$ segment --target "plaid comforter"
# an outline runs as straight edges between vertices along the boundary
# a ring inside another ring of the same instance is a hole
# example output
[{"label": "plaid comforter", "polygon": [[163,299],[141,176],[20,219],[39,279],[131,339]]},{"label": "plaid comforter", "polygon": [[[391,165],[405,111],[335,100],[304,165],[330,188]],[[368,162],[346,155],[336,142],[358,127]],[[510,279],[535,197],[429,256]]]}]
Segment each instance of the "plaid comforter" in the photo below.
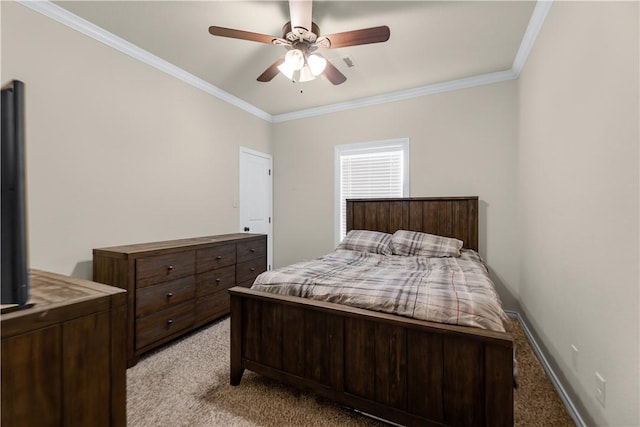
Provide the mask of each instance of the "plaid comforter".
[{"label": "plaid comforter", "polygon": [[420,256],[390,256],[347,250],[337,250],[314,260],[297,263],[280,269],[264,272],[255,279],[252,289],[337,303],[377,311],[386,312],[418,319],[444,323],[476,327],[503,332],[508,329],[509,322],[482,259],[475,251],[462,250],[460,257],[435,258]]}]

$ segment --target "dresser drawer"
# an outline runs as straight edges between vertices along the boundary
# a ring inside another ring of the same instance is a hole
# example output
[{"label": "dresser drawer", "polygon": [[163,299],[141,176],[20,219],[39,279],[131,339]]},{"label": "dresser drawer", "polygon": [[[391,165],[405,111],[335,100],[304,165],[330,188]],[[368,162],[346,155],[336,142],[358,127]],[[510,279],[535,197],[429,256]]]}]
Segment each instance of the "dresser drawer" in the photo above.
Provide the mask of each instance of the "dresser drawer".
[{"label": "dresser drawer", "polygon": [[230,311],[230,296],[227,290],[223,290],[198,298],[196,302],[196,324],[202,324],[220,317],[229,313]]},{"label": "dresser drawer", "polygon": [[238,263],[262,257],[266,257],[266,237],[264,238],[251,240],[246,242],[239,242],[237,245],[237,261]]},{"label": "dresser drawer", "polygon": [[141,288],[136,291],[136,317],[141,317],[156,312],[192,299],[195,295],[196,283],[194,275]]},{"label": "dresser drawer", "polygon": [[199,273],[214,269],[236,264],[236,244],[227,244],[205,249],[201,249],[197,251],[197,272]]},{"label": "dresser drawer", "polygon": [[175,279],[176,278],[193,275],[195,272],[195,251],[187,251],[141,258],[136,260],[136,279],[138,288]]},{"label": "dresser drawer", "polygon": [[235,286],[235,265],[234,265],[206,272],[197,275],[197,281],[196,296],[199,297],[214,292],[228,289],[229,288]]},{"label": "dresser drawer", "polygon": [[257,259],[240,263],[236,265],[236,283],[240,283],[248,281],[253,281],[258,275],[266,270],[266,258],[260,258],[262,259]]},{"label": "dresser drawer", "polygon": [[163,310],[139,319],[136,322],[136,349],[142,348],[156,341],[192,326],[195,320],[194,305],[193,299],[191,301]]}]

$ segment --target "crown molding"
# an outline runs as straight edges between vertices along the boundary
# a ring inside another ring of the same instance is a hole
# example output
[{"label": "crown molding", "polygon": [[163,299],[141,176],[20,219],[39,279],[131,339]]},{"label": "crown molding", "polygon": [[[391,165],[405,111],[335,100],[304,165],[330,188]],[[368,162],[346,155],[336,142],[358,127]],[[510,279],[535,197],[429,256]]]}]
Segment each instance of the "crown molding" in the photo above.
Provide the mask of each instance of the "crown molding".
[{"label": "crown molding", "polygon": [[17,0],[20,4],[92,38],[119,51],[187,83],[201,90],[264,120],[271,121],[273,117],[268,113],[241,99],[170,63],[84,19],[49,1]]},{"label": "crown molding", "polygon": [[515,79],[518,77],[512,70],[505,70],[446,82],[438,83],[420,87],[352,100],[320,107],[280,114],[273,116],[272,122],[276,123],[343,111],[410,99],[445,92],[490,84]]},{"label": "crown molding", "polygon": [[517,79],[521,72],[552,4],[552,0],[538,0],[522,40],[511,69],[399,91],[313,108],[274,115],[270,114],[247,102],[164,60],[47,0],[16,0],[22,5],[46,16],[121,52],[141,61],[182,81],[268,122],[277,123],[398,101],[505,81]]},{"label": "crown molding", "polygon": [[524,35],[512,66],[512,70],[519,76],[521,72],[540,31],[552,4],[552,0],[538,0],[535,7]]}]

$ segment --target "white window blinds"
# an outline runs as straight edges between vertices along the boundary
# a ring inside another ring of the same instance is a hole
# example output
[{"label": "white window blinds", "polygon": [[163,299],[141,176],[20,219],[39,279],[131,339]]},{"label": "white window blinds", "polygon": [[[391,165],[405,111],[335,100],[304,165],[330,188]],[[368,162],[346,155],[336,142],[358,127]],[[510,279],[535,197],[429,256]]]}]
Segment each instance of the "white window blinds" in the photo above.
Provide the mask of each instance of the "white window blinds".
[{"label": "white window blinds", "polygon": [[404,197],[408,194],[408,140],[375,143],[354,144],[336,147],[336,162],[337,176],[336,191],[339,195],[337,202],[338,219],[339,228],[336,235],[336,245],[346,235],[346,199],[361,198]]}]

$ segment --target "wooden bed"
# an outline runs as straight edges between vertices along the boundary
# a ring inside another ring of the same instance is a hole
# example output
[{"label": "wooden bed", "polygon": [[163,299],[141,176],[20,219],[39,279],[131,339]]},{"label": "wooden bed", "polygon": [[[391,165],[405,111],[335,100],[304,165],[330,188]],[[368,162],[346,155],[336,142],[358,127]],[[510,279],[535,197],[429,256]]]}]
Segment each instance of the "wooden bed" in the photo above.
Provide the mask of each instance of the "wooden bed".
[{"label": "wooden bed", "polygon": [[[403,425],[464,426],[513,426],[513,340],[510,334],[475,328],[435,323],[329,303],[235,287],[231,289],[231,385],[239,385],[244,369],[314,392],[344,405]],[[466,248],[478,250],[478,197],[441,197],[433,198],[347,200],[347,230],[358,229],[392,232],[398,229],[408,229],[462,239]]]}]

